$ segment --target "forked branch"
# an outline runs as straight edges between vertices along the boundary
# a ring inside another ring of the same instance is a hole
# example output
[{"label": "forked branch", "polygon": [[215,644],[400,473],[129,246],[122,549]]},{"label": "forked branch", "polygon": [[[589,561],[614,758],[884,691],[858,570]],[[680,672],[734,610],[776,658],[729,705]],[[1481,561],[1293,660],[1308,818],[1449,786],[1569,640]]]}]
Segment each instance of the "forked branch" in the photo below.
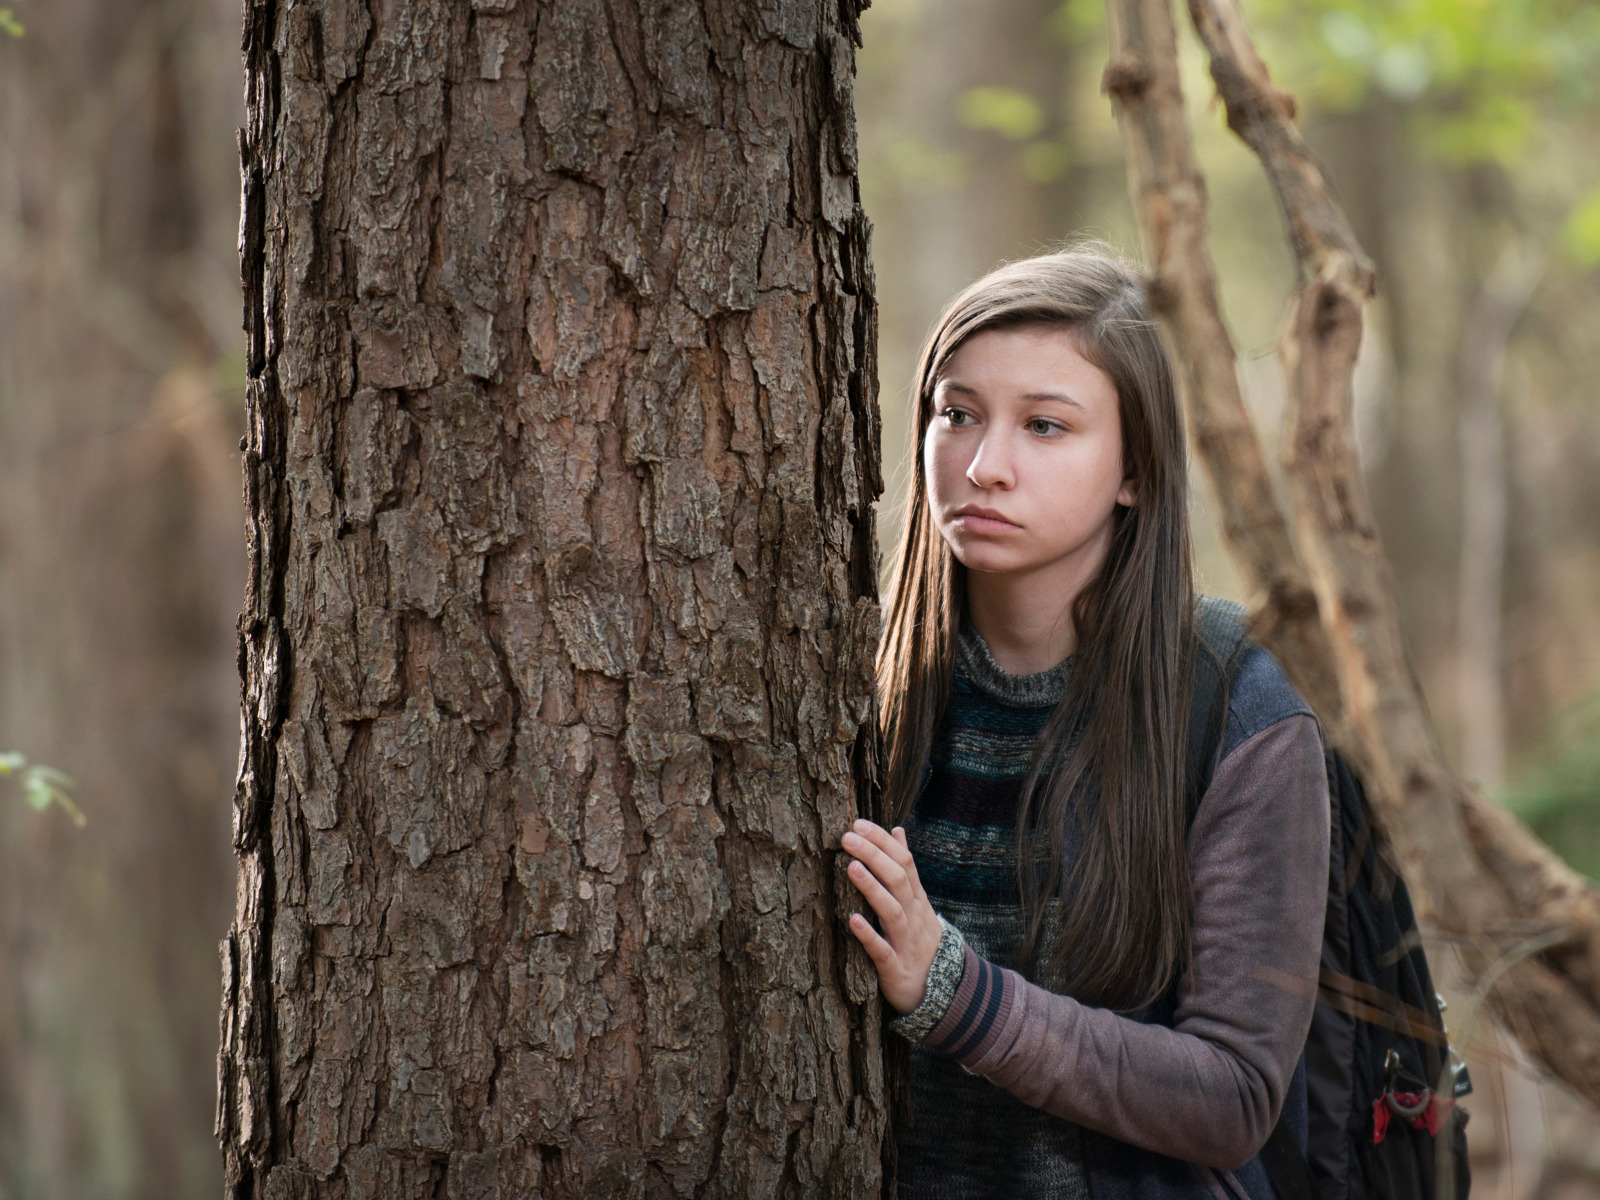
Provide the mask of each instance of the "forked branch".
[{"label": "forked branch", "polygon": [[[1510,816],[1485,801],[1453,774],[1440,751],[1403,647],[1394,580],[1372,515],[1353,435],[1351,383],[1375,275],[1294,121],[1294,98],[1273,84],[1232,0],[1186,0],[1232,127],[1260,157],[1281,203],[1302,274],[1280,342],[1287,390],[1285,453],[1297,537],[1263,538],[1242,522],[1224,522],[1224,536],[1255,586],[1270,594],[1270,580],[1309,576],[1319,636],[1297,639],[1309,662],[1285,653],[1285,665],[1327,719],[1317,688],[1332,678],[1338,695],[1336,737],[1359,771],[1431,922],[1453,936],[1470,968],[1482,970],[1529,927],[1567,931],[1560,945],[1520,962],[1493,991],[1490,1001],[1534,1057],[1594,1103],[1600,1103],[1600,895]],[[1175,32],[1169,0],[1107,0],[1114,42],[1107,78],[1129,145],[1130,179],[1163,314],[1187,363],[1191,412],[1242,412],[1205,235],[1205,196],[1179,91]],[[1199,440],[1226,512],[1258,511],[1263,503],[1264,461],[1259,447]],[[1231,430],[1237,440],[1256,438],[1247,421]],[[1268,553],[1283,556],[1275,565],[1259,562]]]},{"label": "forked branch", "polygon": [[1331,728],[1340,725],[1340,703],[1328,645],[1309,575],[1299,559],[1240,389],[1234,347],[1223,320],[1213,264],[1208,247],[1205,186],[1190,141],[1179,80],[1170,0],[1108,0],[1113,51],[1103,85],[1115,100],[1127,145],[1130,185],[1141,228],[1153,304],[1173,342],[1183,378],[1189,426],[1219,504],[1225,537],[1255,598],[1257,636],[1275,652],[1302,691]]}]

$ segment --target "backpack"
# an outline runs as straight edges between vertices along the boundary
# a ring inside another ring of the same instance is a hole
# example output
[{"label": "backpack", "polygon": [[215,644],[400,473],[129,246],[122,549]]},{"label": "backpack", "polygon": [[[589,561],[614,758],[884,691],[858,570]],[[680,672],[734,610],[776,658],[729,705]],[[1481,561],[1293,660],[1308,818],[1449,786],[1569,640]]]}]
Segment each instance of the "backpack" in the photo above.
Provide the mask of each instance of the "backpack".
[{"label": "backpack", "polygon": [[[1465,1137],[1467,1114],[1456,1102],[1472,1090],[1467,1071],[1451,1049],[1406,888],[1357,778],[1337,750],[1325,749],[1331,814],[1328,892],[1317,1002],[1301,1065],[1306,1087],[1305,1127],[1286,1110],[1259,1157],[1281,1200],[1466,1200],[1470,1184]],[[1204,597],[1196,610],[1197,655],[1187,745],[1187,797],[1191,824],[1217,763],[1227,722],[1229,691],[1253,643],[1241,605]]]}]

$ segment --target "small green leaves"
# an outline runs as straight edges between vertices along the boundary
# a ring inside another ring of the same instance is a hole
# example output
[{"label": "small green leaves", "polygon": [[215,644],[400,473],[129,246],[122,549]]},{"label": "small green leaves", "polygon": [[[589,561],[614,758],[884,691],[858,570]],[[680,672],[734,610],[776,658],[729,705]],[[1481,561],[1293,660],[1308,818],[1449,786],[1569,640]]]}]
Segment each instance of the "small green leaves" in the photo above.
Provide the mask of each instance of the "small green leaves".
[{"label": "small green leaves", "polygon": [[1549,135],[1544,128],[1556,114],[1587,119],[1597,93],[1592,65],[1600,48],[1600,6],[1568,0],[1256,0],[1268,55],[1313,108],[1349,112],[1380,96],[1406,111],[1419,144],[1429,156],[1458,165],[1493,164],[1509,167],[1540,154]]},{"label": "small green leaves", "polygon": [[1359,63],[1365,62],[1372,54],[1375,40],[1371,30],[1358,14],[1347,10],[1335,9],[1322,14],[1319,23],[1320,32],[1329,49],[1340,58],[1350,62]]},{"label": "small green leaves", "polygon": [[1600,188],[1590,192],[1579,201],[1567,218],[1564,232],[1566,247],[1573,259],[1586,268],[1600,264]]},{"label": "small green leaves", "polygon": [[962,123],[970,128],[991,130],[1012,141],[1026,141],[1036,136],[1044,125],[1044,113],[1038,101],[1026,93],[1013,88],[998,86],[982,86],[966,89],[957,99],[957,114]]},{"label": "small green leaves", "polygon": [[25,793],[28,804],[36,811],[42,811],[48,807],[52,798],[52,790],[49,782],[36,775],[29,774],[24,780]]},{"label": "small green leaves", "polygon": [[71,798],[66,789],[75,786],[74,781],[64,773],[54,768],[41,764],[28,765],[24,755],[14,752],[0,752],[0,776],[19,776],[25,800],[32,809],[42,812],[54,803],[60,806],[77,827],[83,828],[87,823],[87,817]]},{"label": "small green leaves", "polygon": [[1427,90],[1433,74],[1433,64],[1426,50],[1416,43],[1402,42],[1385,47],[1373,60],[1374,77],[1383,91],[1396,100],[1409,101],[1418,98]]},{"label": "small green leaves", "polygon": [[1073,45],[1098,37],[1103,37],[1106,29],[1106,12],[1102,0],[1064,0],[1050,17],[1049,28],[1064,45]]},{"label": "small green leaves", "polygon": [[8,6],[0,6],[0,32],[15,38],[20,38],[24,36],[25,28],[17,18],[12,8]]},{"label": "small green leaves", "polygon": [[[1551,721],[1541,745],[1535,748],[1499,799],[1579,871],[1600,879],[1600,691],[1595,691]],[[1600,208],[1600,200],[1590,201]]]}]

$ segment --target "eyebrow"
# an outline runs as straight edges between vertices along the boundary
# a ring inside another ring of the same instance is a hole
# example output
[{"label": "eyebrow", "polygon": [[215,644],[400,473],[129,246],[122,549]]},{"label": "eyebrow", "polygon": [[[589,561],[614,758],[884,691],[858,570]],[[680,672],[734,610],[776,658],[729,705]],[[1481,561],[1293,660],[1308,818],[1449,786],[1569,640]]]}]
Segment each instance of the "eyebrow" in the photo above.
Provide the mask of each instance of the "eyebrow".
[{"label": "eyebrow", "polygon": [[[1055,392],[1028,392],[1019,398],[1026,401],[1053,401],[1063,403],[1085,412],[1089,411],[1082,402],[1067,394]],[[940,380],[936,386],[936,391],[940,388],[976,397],[980,394],[977,389],[957,381],[949,380]]]}]

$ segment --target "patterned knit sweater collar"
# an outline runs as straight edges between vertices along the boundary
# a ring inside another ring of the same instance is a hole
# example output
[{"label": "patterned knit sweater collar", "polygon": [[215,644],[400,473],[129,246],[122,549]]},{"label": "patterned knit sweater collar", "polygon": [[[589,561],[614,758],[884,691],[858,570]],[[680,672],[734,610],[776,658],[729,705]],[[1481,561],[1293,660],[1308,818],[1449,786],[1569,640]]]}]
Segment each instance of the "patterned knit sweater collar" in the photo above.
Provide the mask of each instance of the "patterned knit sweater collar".
[{"label": "patterned knit sweater collar", "polygon": [[957,649],[956,673],[986,695],[1005,704],[1034,708],[1056,705],[1065,693],[1071,674],[1073,660],[1070,656],[1046,671],[1017,675],[1007,673],[996,661],[987,643],[974,627],[967,625],[960,632]]}]

